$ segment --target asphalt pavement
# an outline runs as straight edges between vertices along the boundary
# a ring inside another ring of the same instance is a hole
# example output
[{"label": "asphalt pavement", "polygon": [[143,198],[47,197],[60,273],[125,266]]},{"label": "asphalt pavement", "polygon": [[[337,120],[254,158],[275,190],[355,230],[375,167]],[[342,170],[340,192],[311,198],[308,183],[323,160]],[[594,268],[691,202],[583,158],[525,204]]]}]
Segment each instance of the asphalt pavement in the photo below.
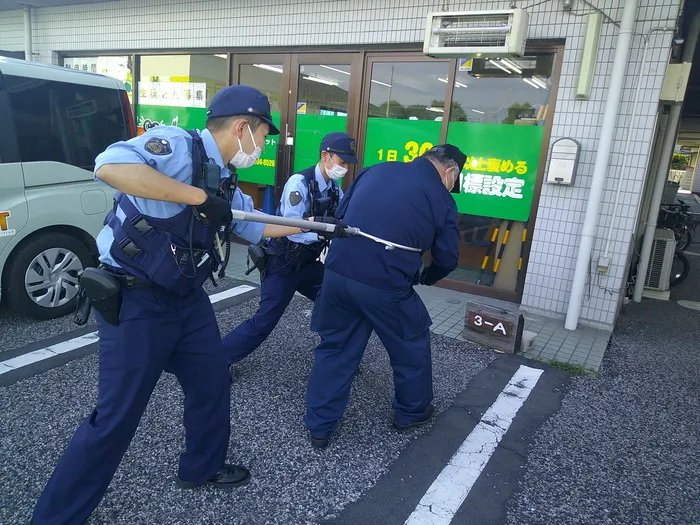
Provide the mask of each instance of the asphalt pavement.
[{"label": "asphalt pavement", "polygon": [[[162,375],[135,437],[105,497],[88,524],[186,524],[402,524],[432,493],[446,489],[435,484],[465,445],[480,454],[485,446],[468,442],[482,428],[499,429],[500,417],[489,419],[489,410],[507,393],[503,386],[523,367],[543,373],[490,455],[481,463],[454,514],[416,523],[449,523],[453,525],[648,524],[697,525],[700,521],[699,375],[700,311],[679,306],[678,300],[700,301],[700,243],[690,247],[691,275],[668,302],[647,299],[624,308],[598,376],[576,376],[518,356],[498,354],[446,337],[432,334],[436,416],[430,425],[401,434],[391,428],[393,385],[386,351],[373,336],[355,381],[348,410],[329,449],[318,451],[311,448],[303,425],[305,385],[318,337],[308,329],[312,302],[297,296],[269,339],[236,368],[232,388],[230,461],[246,464],[254,476],[248,486],[228,492],[213,489],[179,490],[175,484],[178,456],[184,444],[181,389],[173,376]],[[0,388],[0,466],[0,525],[26,523],[36,499],[76,427],[92,408],[97,396],[97,358],[92,344],[85,354],[49,370],[40,369]],[[76,334],[71,319],[40,323],[17,319],[0,312],[2,346],[10,356]],[[258,300],[247,295],[215,306],[222,334],[255,312]]]},{"label": "asphalt pavement", "polygon": [[[697,525],[700,521],[700,364],[700,312],[679,306],[678,299],[700,301],[700,257],[690,255],[691,275],[673,294],[670,302],[646,299],[641,304],[631,303],[625,307],[603,361],[600,378],[576,377],[572,379],[560,411],[546,422],[528,453],[528,467],[518,495],[510,501],[507,525],[594,524],[646,525],[650,524]],[[700,245],[694,243],[689,250],[700,253]]]},{"label": "asphalt pavement", "polygon": [[[387,355],[377,338],[372,338],[354,386],[346,415],[330,447],[322,452],[311,448],[303,425],[305,385],[317,336],[307,329],[312,302],[296,297],[266,344],[239,365],[232,387],[230,461],[243,463],[251,469],[253,479],[248,486],[228,492],[209,489],[182,491],[175,486],[177,460],[184,443],[181,390],[173,375],[162,375],[135,437],[105,497],[88,523],[130,524],[153,523],[221,524],[310,523],[333,516],[385,473],[407,444],[429,430],[425,428],[399,434],[391,427],[393,386]],[[0,491],[6,504],[0,506],[0,524],[26,523],[34,503],[77,425],[91,410],[97,395],[97,355],[91,354],[0,389],[0,405],[4,414],[0,421],[0,448],[4,452],[0,469]],[[435,405],[437,414],[443,413],[474,376],[496,358],[495,354],[449,338],[433,335]],[[255,297],[217,314],[223,333],[252,314],[258,306]]]}]

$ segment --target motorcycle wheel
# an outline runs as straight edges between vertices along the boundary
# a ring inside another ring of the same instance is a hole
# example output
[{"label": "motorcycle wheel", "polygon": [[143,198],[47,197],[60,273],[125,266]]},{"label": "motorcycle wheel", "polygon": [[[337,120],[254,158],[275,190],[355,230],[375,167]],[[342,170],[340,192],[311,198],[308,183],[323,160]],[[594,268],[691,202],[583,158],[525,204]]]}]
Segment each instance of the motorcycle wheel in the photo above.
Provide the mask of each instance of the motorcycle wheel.
[{"label": "motorcycle wheel", "polygon": [[690,266],[688,258],[683,254],[679,252],[676,252],[673,261],[670,279],[670,287],[674,287],[680,284],[688,277],[690,270]]},{"label": "motorcycle wheel", "polygon": [[690,232],[686,230],[681,233],[677,238],[677,249],[680,251],[686,251],[692,242],[692,237]]}]

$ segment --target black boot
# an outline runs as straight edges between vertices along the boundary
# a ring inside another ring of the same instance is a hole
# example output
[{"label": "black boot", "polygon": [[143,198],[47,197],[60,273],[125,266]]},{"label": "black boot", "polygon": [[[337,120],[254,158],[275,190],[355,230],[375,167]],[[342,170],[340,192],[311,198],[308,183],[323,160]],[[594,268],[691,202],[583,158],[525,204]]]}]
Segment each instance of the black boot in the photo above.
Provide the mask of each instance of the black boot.
[{"label": "black boot", "polygon": [[429,405],[427,413],[425,417],[419,420],[414,421],[406,424],[399,424],[395,421],[392,423],[397,430],[402,431],[428,423],[432,417],[434,412],[434,408],[432,404]]},{"label": "black boot", "polygon": [[223,488],[228,489],[244,485],[250,480],[250,472],[243,466],[224,464],[222,468],[210,478],[200,485],[185,481],[178,477],[178,484],[180,488],[189,489],[195,488],[201,486],[209,485],[218,488]]}]

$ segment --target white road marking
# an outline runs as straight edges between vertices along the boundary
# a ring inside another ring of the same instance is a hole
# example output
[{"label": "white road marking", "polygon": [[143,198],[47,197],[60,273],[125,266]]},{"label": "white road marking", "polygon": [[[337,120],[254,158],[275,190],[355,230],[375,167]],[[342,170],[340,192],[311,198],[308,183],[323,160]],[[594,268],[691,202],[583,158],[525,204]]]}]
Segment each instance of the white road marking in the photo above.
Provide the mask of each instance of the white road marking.
[{"label": "white road marking", "polygon": [[255,289],[255,287],[247,285],[241,285],[209,296],[212,304],[241,294]]},{"label": "white road marking", "polygon": [[509,382],[432,484],[405,523],[405,525],[447,525],[451,522],[513,421],[517,413],[534,388],[543,371],[521,365]]},{"label": "white road marking", "polygon": [[[49,358],[74,351],[94,343],[98,341],[98,332],[94,331],[72,339],[65,341],[0,362],[0,375]],[[209,296],[211,303],[214,304],[221,301],[247,292],[255,289],[255,287],[247,285],[240,285]]]}]

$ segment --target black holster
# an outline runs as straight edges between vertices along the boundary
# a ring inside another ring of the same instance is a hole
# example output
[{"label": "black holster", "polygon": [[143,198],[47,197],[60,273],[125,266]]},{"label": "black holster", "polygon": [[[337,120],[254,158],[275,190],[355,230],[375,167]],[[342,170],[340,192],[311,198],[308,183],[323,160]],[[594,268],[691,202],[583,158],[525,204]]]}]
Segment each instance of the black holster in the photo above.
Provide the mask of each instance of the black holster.
[{"label": "black holster", "polygon": [[261,280],[263,279],[269,261],[269,257],[264,247],[260,244],[252,244],[248,246],[248,261],[252,262],[253,266],[248,268],[248,270],[244,273],[247,275],[251,273],[254,269],[258,269],[261,275]]},{"label": "black holster", "polygon": [[79,280],[80,292],[75,322],[80,325],[85,324],[89,316],[90,308],[94,307],[109,324],[119,325],[119,316],[122,300],[122,284],[120,278],[102,268],[88,267],[82,273]]}]

